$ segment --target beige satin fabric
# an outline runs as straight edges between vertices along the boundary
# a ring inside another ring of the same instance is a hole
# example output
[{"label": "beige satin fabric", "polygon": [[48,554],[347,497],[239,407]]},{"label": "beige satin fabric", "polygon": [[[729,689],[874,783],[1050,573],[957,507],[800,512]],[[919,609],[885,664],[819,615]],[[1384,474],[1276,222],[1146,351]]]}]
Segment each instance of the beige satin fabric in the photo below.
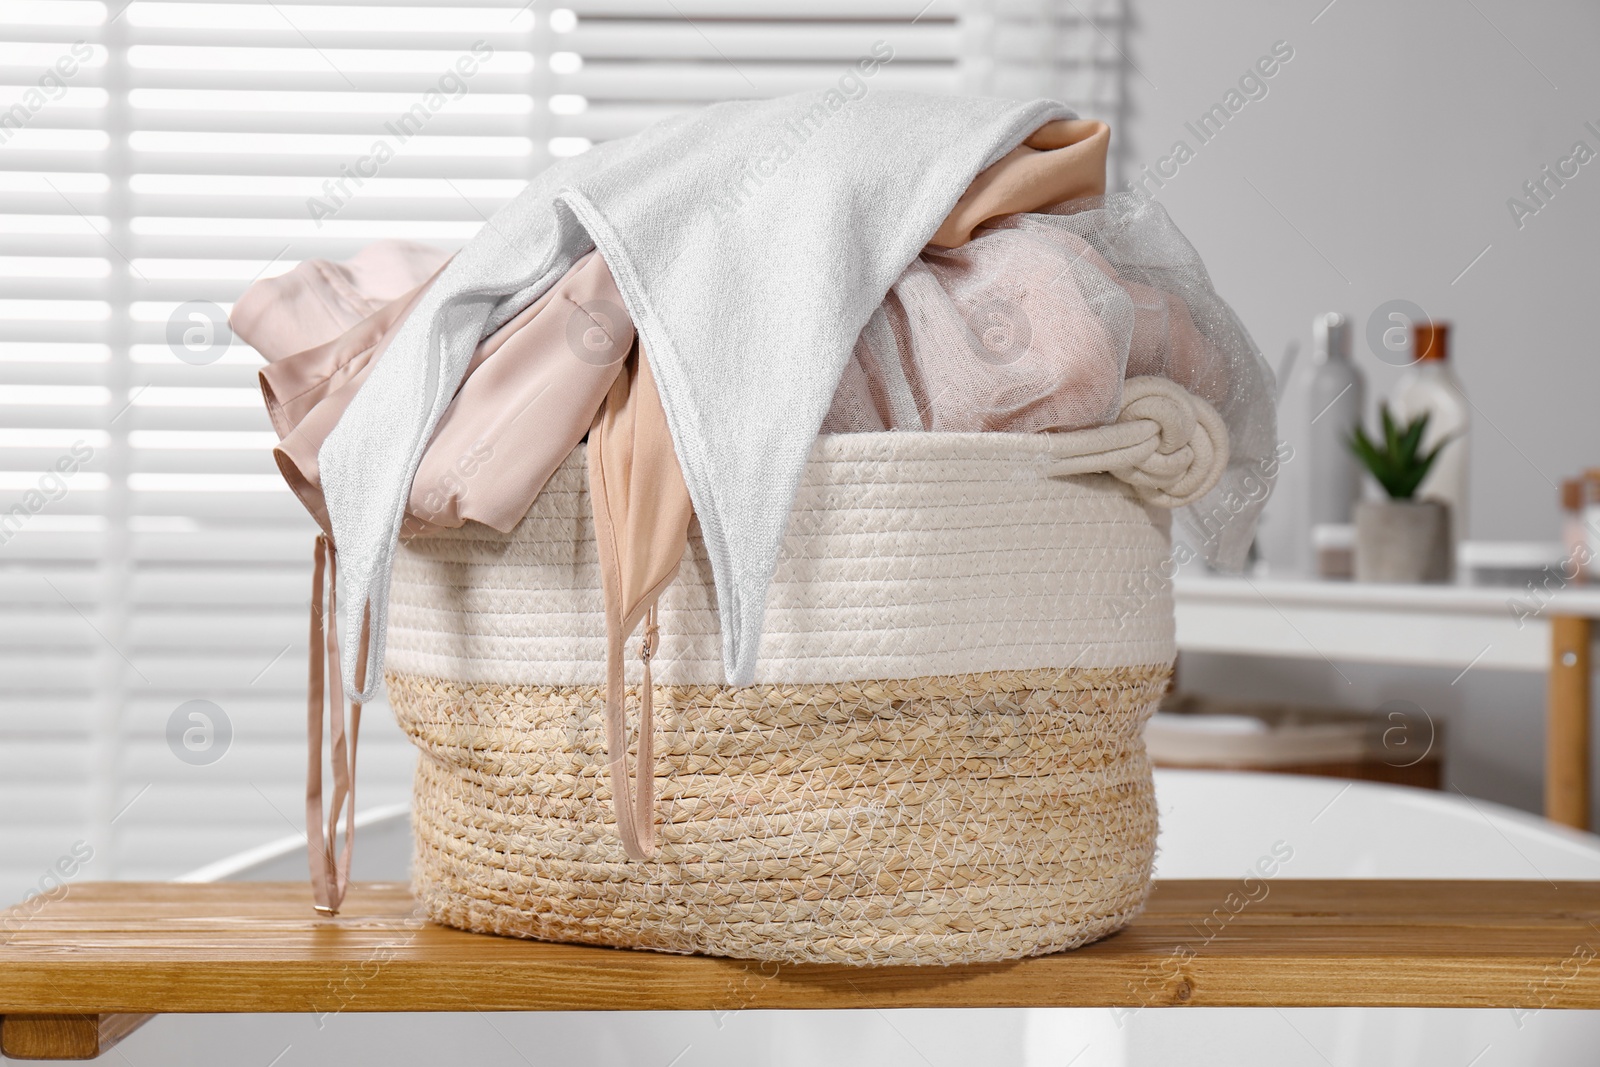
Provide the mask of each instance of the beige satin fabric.
[{"label": "beige satin fabric", "polygon": [[[638,344],[625,372],[616,378],[588,437],[588,470],[602,582],[608,646],[605,730],[616,816],[626,855],[635,860],[649,859],[655,852],[652,695],[651,662],[656,646],[655,604],[676,574],[686,547],[693,510],[648,360]],[[646,623],[641,654],[645,668],[640,693],[637,770],[627,769],[628,735],[625,709],[624,644],[641,619]]]},{"label": "beige satin fabric", "polygon": [[967,242],[984,222],[1003,215],[1034,211],[1072,199],[1105,194],[1110,128],[1105,123],[1088,120],[1055,120],[1042,127],[1019,146],[977,176],[928,244],[941,248],[955,248]]}]

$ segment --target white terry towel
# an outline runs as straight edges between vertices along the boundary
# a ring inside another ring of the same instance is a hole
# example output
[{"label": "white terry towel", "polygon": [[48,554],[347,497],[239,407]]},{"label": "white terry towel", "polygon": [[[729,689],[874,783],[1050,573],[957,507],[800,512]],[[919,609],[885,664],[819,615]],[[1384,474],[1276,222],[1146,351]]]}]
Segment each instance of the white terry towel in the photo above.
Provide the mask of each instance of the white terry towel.
[{"label": "white terry towel", "polygon": [[[976,176],[1049,120],[1076,116],[1060,104],[925,95],[870,89],[853,100],[833,89],[762,101],[724,103],[673,119],[553,165],[492,219],[449,265],[406,321],[318,455],[321,478],[339,557],[338,595],[346,606],[341,667],[347,691],[370,701],[381,685],[390,572],[412,479],[435,426],[454,395],[478,340],[533,301],[589,249],[598,247],[610,267],[652,366],[715,577],[727,681],[738,686],[752,681],[768,588],[798,482],[855,341],[869,317]],[[370,607],[371,631],[364,687],[356,686],[362,604]]]}]

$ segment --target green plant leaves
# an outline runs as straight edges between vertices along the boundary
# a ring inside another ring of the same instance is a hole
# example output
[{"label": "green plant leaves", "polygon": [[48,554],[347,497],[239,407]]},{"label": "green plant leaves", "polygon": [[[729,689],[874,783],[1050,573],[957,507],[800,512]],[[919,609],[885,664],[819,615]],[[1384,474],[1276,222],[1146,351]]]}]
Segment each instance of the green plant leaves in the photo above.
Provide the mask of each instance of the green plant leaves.
[{"label": "green plant leaves", "polygon": [[1362,426],[1355,427],[1348,442],[1353,452],[1392,499],[1405,500],[1412,499],[1445,446],[1451,442],[1452,436],[1447,436],[1426,452],[1421,451],[1430,417],[1425,413],[1401,426],[1385,403],[1380,407],[1381,444],[1373,440]]}]

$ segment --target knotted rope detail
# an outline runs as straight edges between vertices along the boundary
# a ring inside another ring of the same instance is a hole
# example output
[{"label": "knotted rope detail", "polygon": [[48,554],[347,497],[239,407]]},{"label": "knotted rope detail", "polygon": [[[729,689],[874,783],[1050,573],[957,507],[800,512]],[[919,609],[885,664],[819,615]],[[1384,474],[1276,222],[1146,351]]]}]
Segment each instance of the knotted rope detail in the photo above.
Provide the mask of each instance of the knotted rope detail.
[{"label": "knotted rope detail", "polygon": [[1176,508],[1196,501],[1216,485],[1227,466],[1229,451],[1226,426],[1214,408],[1167,378],[1143,376],[1125,380],[1121,408],[1116,421],[1108,425],[1058,434],[1060,442],[1070,442],[1068,456],[1055,458],[1048,471],[1051,478],[1106,472],[1133,487],[1143,501],[1162,508]]}]

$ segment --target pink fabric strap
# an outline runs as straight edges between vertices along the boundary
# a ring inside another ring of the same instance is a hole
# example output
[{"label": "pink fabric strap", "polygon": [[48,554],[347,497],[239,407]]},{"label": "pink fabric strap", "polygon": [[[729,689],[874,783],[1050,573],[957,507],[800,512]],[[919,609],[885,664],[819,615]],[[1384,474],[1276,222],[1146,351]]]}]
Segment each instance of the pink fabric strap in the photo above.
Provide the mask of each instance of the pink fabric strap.
[{"label": "pink fabric strap", "polygon": [[608,626],[608,679],[606,695],[605,726],[614,809],[625,854],[635,861],[649,860],[655,853],[652,661],[658,641],[655,604],[651,603],[645,613],[641,654],[643,674],[639,697],[640,707],[637,763],[631,769],[628,764],[628,733],[625,708],[624,649],[626,634]]},{"label": "pink fabric strap", "polygon": [[[311,607],[308,694],[308,759],[306,797],[306,831],[309,866],[315,909],[324,915],[336,915],[347,890],[353,847],[355,807],[355,770],[361,706],[351,701],[347,734],[337,632],[337,556],[329,536],[319,532],[315,542]],[[333,795],[324,826],[322,756],[324,704],[331,723]],[[345,833],[342,849],[335,853],[340,812],[345,813]],[[364,618],[361,643],[363,665],[368,637]]]}]

